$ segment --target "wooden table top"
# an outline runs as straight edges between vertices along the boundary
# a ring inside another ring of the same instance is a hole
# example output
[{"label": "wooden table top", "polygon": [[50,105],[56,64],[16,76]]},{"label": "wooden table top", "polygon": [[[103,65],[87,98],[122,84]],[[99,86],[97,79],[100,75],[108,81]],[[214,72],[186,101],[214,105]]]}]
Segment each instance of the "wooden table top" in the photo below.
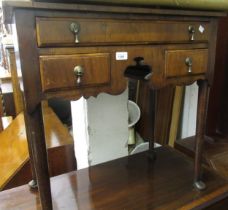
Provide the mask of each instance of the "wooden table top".
[{"label": "wooden table top", "polygon": [[[36,10],[37,9],[53,10],[76,11],[82,11],[86,12],[95,10],[101,12],[106,12],[108,11],[114,13],[122,13],[126,14],[128,13],[132,13],[132,8],[130,2],[126,4],[126,0],[125,5],[123,0],[117,2],[117,5],[113,6],[111,2],[112,1],[101,0],[97,6],[95,1],[90,1],[91,4],[85,4],[86,1],[81,1],[75,2],[72,4],[62,3],[66,1],[49,1],[51,2],[45,1],[41,2],[29,1],[15,1],[8,0],[10,1],[2,1],[3,15],[3,19],[4,23],[8,24],[12,23],[12,17],[14,8],[28,9],[32,9]],[[170,15],[174,15],[181,16],[179,15],[192,16],[211,16],[213,17],[218,16],[218,17],[227,15],[226,13],[222,11],[226,10],[228,6],[227,2],[222,2],[226,5],[220,6],[222,5],[216,2],[217,6],[218,4],[217,10],[219,10],[219,6],[221,11],[215,11],[211,11],[211,8],[217,9],[213,6],[209,5],[210,11],[205,11],[204,12],[205,8],[201,11],[192,10],[188,10],[187,11],[188,7],[181,6],[186,10],[179,10],[163,8],[162,7],[158,9],[156,4],[148,5],[145,6],[145,2],[149,2],[144,0],[144,5],[136,7],[133,4],[134,12],[135,14],[139,14],[148,13],[153,14]],[[158,1],[158,4],[161,4],[161,1]],[[202,9],[202,7],[198,7],[198,9]],[[112,6],[111,11],[110,11],[110,6]],[[203,4],[204,6],[209,4]],[[212,4],[212,0],[207,0],[211,1]],[[189,1],[186,3],[189,4]],[[171,2],[175,3],[174,1]],[[143,1],[138,1],[141,2]],[[122,2],[122,7],[121,5]]]},{"label": "wooden table top", "polygon": [[[182,8],[189,9],[195,9],[222,10],[228,10],[228,2],[223,0],[215,0],[217,1],[211,0],[190,0],[192,1],[186,0],[174,0],[176,1],[170,0],[161,1],[159,0],[64,0],[66,1],[60,0],[54,0],[54,2],[79,3],[88,3],[101,4],[101,3],[106,4],[110,4],[131,5],[141,5],[148,6],[173,7],[178,9]],[[43,2],[53,2],[53,0],[36,0],[34,1]]]},{"label": "wooden table top", "polygon": [[[228,183],[223,179],[211,172],[205,169],[204,178],[207,184],[207,190],[200,192],[195,190],[192,184],[193,163],[190,159],[168,147],[161,147],[156,149],[158,159],[154,162],[149,161],[145,152],[128,157],[122,158],[85,169],[55,177],[51,179],[52,195],[54,209],[63,209],[72,210],[70,209],[89,210],[95,209],[98,210],[129,210],[160,209],[164,210],[179,209],[199,209],[216,201],[228,196]],[[24,209],[28,210],[41,209],[38,193],[29,191],[28,185],[8,190],[0,193],[0,209],[14,210],[15,209]]]}]

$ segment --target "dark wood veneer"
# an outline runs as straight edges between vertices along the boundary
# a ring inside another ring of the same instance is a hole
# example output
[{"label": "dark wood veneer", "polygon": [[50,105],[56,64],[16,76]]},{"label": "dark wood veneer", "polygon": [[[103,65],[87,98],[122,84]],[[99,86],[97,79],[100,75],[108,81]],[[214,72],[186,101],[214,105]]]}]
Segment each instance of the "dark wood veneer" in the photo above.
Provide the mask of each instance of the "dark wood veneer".
[{"label": "dark wood veneer", "polygon": [[[204,178],[208,184],[207,190],[201,192],[197,192],[192,185],[192,176],[189,175],[193,173],[193,162],[185,156],[168,147],[164,147],[155,149],[157,154],[157,158],[156,162],[149,161],[147,157],[147,153],[143,153],[132,156],[119,159],[95,166],[85,169],[55,177],[51,179],[53,205],[54,209],[64,209],[71,210],[75,209],[84,210],[99,210],[97,209],[110,210],[124,209],[131,210],[163,210],[180,209],[184,210],[195,209],[202,209],[217,201],[221,200],[228,195],[228,187],[227,182],[212,172],[205,169]],[[0,193],[0,209],[12,209],[17,208],[30,210],[34,209],[41,210],[38,193],[29,191],[28,186],[23,186],[11,190]]]}]

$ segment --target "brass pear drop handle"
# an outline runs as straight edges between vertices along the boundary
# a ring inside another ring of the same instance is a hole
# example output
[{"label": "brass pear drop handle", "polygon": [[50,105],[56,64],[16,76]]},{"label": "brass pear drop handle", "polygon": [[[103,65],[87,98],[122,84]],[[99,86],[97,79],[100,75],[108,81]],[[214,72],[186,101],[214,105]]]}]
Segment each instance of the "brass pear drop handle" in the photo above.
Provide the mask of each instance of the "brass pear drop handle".
[{"label": "brass pear drop handle", "polygon": [[80,28],[80,24],[76,22],[74,22],[70,24],[70,28],[71,32],[75,35],[75,43],[79,43],[79,36]]},{"label": "brass pear drop handle", "polygon": [[188,68],[188,73],[192,73],[192,67],[193,63],[192,58],[188,57],[185,59],[185,63]]},{"label": "brass pear drop handle", "polygon": [[75,66],[74,69],[74,73],[77,79],[76,83],[78,84],[76,85],[80,85],[82,80],[82,78],[84,74],[84,68],[82,66],[78,65],[79,66]]},{"label": "brass pear drop handle", "polygon": [[191,25],[188,27],[189,34],[190,36],[190,41],[194,41],[195,39],[195,27]]}]

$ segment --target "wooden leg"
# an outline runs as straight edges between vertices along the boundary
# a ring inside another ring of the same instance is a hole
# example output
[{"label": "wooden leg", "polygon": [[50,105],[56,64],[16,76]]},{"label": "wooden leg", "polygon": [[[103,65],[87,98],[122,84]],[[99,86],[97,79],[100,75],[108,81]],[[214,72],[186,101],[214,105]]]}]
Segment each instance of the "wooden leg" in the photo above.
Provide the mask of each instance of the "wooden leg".
[{"label": "wooden leg", "polygon": [[31,170],[32,174],[32,179],[28,184],[31,189],[37,189],[38,185],[37,187],[37,182],[35,169],[34,164],[35,166],[34,159],[34,153],[32,143],[33,145],[32,134],[31,136],[30,126],[26,126],[30,123],[28,122],[29,116],[26,111],[24,112],[26,128],[26,133],[28,142],[28,146],[30,161]]},{"label": "wooden leg", "polygon": [[50,181],[48,169],[47,154],[44,133],[43,122],[42,115],[41,104],[39,104],[35,111],[31,114],[27,113],[26,116],[26,127],[28,130],[28,136],[30,144],[33,159],[33,163],[32,164],[35,168],[36,176],[38,187],[42,209],[43,210],[52,210],[52,201],[51,196]]},{"label": "wooden leg", "polygon": [[151,130],[153,138],[152,137],[149,141],[149,150],[148,154],[149,160],[155,160],[156,158],[156,154],[154,149],[155,137],[155,133],[156,117],[157,101],[157,92],[158,91],[154,90],[152,92],[151,90],[152,97],[151,97],[153,101],[152,102],[151,112],[152,114],[151,125],[153,125]]},{"label": "wooden leg", "polygon": [[206,117],[208,101],[208,95],[209,91],[208,82],[206,81],[200,80],[199,82],[198,80],[199,91],[198,100],[197,119],[196,131],[195,142],[195,168],[194,181],[194,185],[198,190],[202,190],[206,188],[206,187],[205,183],[201,180],[202,172],[202,163],[201,165],[202,160],[202,156],[204,140],[205,131],[206,123]]}]

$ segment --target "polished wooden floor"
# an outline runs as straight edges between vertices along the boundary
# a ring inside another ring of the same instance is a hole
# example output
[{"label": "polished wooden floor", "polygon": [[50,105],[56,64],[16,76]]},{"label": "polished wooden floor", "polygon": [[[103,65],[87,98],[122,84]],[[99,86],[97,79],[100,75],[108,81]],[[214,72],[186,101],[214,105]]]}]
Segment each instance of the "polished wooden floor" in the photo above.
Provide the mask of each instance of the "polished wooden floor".
[{"label": "polished wooden floor", "polygon": [[[207,190],[200,192],[194,189],[192,184],[193,174],[193,165],[192,161],[182,154],[167,147],[156,148],[157,160],[154,162],[149,161],[146,153],[137,154],[133,156],[119,159],[95,166],[55,177],[51,179],[53,205],[56,210],[62,209],[71,210],[79,209],[80,210],[139,210],[160,209],[164,210],[185,209],[201,209],[220,200],[228,195],[228,183],[224,179],[205,169],[204,174],[204,179],[207,184]],[[9,190],[0,193],[0,210],[17,210],[19,209],[28,210],[41,209],[37,192],[30,191],[27,185]]]}]

